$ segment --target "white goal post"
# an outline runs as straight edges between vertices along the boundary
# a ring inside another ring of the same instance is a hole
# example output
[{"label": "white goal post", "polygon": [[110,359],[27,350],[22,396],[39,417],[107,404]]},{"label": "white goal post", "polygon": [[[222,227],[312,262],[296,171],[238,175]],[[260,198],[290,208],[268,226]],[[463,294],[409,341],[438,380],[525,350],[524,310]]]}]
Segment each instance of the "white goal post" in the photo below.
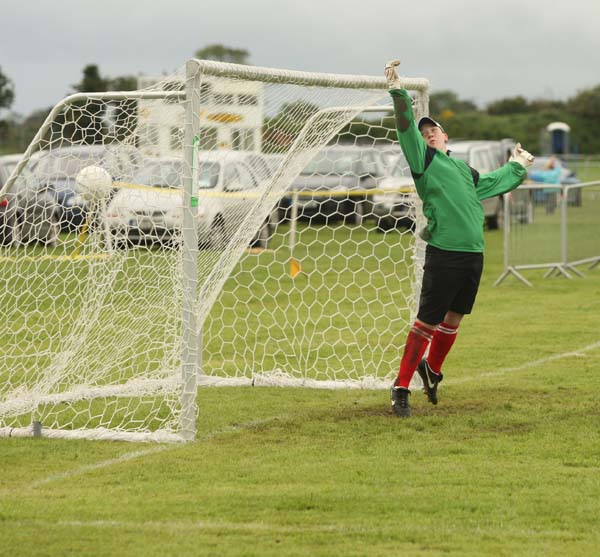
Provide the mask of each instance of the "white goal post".
[{"label": "white goal post", "polygon": [[[81,93],[66,98],[52,110],[0,194],[14,210],[0,231],[0,269],[5,299],[0,326],[4,355],[0,368],[0,437],[34,436],[167,442],[192,441],[196,434],[199,385],[294,385],[335,388],[380,388],[388,385],[397,365],[407,329],[415,311],[422,248],[410,226],[420,213],[405,162],[397,145],[384,77],[323,74],[192,60],[183,69],[142,91]],[[90,167],[99,167],[111,175],[113,188],[89,196],[78,179]],[[413,93],[415,116],[428,114],[428,80],[405,78],[402,85]]]}]

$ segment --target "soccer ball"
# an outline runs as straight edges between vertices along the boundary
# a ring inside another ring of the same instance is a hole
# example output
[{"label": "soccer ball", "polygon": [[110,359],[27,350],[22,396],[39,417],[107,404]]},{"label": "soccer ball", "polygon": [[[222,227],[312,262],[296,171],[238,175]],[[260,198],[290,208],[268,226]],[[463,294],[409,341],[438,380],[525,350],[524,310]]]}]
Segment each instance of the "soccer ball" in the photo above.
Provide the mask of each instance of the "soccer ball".
[{"label": "soccer ball", "polygon": [[87,202],[92,203],[97,202],[105,198],[112,188],[113,182],[109,173],[104,169],[98,166],[90,165],[80,170],[76,177],[76,182],[80,189],[83,197]]}]

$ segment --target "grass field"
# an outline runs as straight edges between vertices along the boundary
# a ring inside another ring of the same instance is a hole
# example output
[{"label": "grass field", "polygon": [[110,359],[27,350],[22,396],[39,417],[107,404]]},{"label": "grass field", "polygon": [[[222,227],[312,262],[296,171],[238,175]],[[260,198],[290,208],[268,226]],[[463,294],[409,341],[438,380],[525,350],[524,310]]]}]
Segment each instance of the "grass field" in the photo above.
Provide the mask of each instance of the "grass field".
[{"label": "grass field", "polygon": [[439,407],[430,407],[421,393],[413,394],[414,417],[406,422],[392,418],[384,391],[334,392],[297,389],[208,389],[200,391],[199,441],[185,446],[169,447],[93,442],[4,439],[1,443],[3,475],[0,491],[0,553],[8,555],[177,555],[380,555],[399,554],[590,555],[600,552],[598,522],[600,435],[599,387],[600,341],[597,332],[600,310],[600,271],[591,271],[585,279],[535,279],[535,290],[510,281],[495,289],[490,285],[500,272],[500,233],[487,233],[487,265],[477,310],[463,325],[457,345],[448,359]]},{"label": "grass field", "polygon": [[283,555],[600,555],[600,407],[597,400],[600,389],[600,268],[582,270],[587,277],[542,279],[543,271],[526,273],[536,287],[530,289],[511,277],[497,288],[491,286],[502,271],[502,232],[487,232],[486,266],[475,313],[463,322],[458,340],[446,363],[438,407],[430,406],[421,392],[412,393],[413,418],[401,421],[391,415],[387,392],[260,388],[203,388],[199,393],[198,441],[176,446],[37,439],[0,439],[2,474],[0,485],[0,555],[245,555],[254,556]]}]

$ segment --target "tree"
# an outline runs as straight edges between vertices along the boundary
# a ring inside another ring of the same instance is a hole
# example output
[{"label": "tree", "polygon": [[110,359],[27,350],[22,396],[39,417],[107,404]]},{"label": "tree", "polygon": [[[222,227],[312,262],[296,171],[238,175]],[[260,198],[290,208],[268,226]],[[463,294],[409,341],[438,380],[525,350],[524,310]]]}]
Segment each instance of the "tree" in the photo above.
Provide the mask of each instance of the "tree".
[{"label": "tree", "polygon": [[250,55],[248,51],[244,49],[238,49],[229,47],[219,44],[212,44],[196,51],[195,57],[201,59],[241,64],[249,64],[248,60]]},{"label": "tree", "polygon": [[9,109],[14,100],[14,90],[13,85],[10,79],[3,74],[0,67],[0,109],[5,108]]},{"label": "tree", "polygon": [[600,85],[593,88],[581,91],[574,97],[569,99],[567,102],[567,110],[571,113],[581,117],[600,121]]},{"label": "tree", "polygon": [[539,112],[562,111],[566,108],[566,104],[564,101],[548,99],[535,99],[531,101],[529,105],[532,112]]},{"label": "tree", "polygon": [[272,118],[265,120],[263,128],[263,146],[266,151],[273,152],[283,152],[289,148],[300,132],[308,119],[319,111],[319,107],[315,104],[301,100],[282,104],[280,111]]},{"label": "tree", "polygon": [[108,80],[101,77],[98,66],[94,64],[89,64],[83,68],[83,76],[81,82],[72,86],[77,92],[98,92],[107,90]]},{"label": "tree", "polygon": [[454,92],[450,90],[443,90],[432,94],[431,93],[429,106],[431,115],[439,116],[450,111],[454,113],[468,112],[477,111],[477,107],[471,100],[463,100]]},{"label": "tree", "polygon": [[[105,141],[113,136],[117,139],[121,139],[130,134],[135,125],[134,120],[138,104],[133,100],[108,101],[83,101],[73,104],[67,114],[61,116],[54,126],[57,131],[70,138],[72,142],[97,143]],[[101,75],[99,67],[95,64],[89,64],[83,68],[81,81],[72,86],[75,91],[88,93],[110,91],[120,91],[135,90],[137,86],[137,79],[133,76],[121,76],[112,78]]]},{"label": "tree", "polygon": [[488,104],[486,108],[488,114],[493,115],[516,114],[520,114],[532,112],[531,107],[526,99],[522,95],[509,98],[501,99]]},{"label": "tree", "polygon": [[129,91],[137,89],[137,78],[134,76],[120,76],[115,78],[109,79],[107,85],[108,85],[107,89],[111,91]]}]

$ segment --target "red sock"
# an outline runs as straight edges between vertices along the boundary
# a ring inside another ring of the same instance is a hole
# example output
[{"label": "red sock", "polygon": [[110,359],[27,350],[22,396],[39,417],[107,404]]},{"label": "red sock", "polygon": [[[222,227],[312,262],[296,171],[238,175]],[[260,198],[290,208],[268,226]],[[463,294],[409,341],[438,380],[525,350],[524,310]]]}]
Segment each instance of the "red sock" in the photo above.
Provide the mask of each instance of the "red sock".
[{"label": "red sock", "polygon": [[432,330],[416,322],[415,322],[408,335],[400,365],[399,373],[394,385],[406,388],[408,387],[418,364],[422,358],[432,338]]},{"label": "red sock", "polygon": [[458,326],[453,326],[443,322],[438,327],[433,335],[430,350],[427,359],[427,361],[432,370],[437,373],[441,373],[442,366],[445,359],[456,339]]}]

